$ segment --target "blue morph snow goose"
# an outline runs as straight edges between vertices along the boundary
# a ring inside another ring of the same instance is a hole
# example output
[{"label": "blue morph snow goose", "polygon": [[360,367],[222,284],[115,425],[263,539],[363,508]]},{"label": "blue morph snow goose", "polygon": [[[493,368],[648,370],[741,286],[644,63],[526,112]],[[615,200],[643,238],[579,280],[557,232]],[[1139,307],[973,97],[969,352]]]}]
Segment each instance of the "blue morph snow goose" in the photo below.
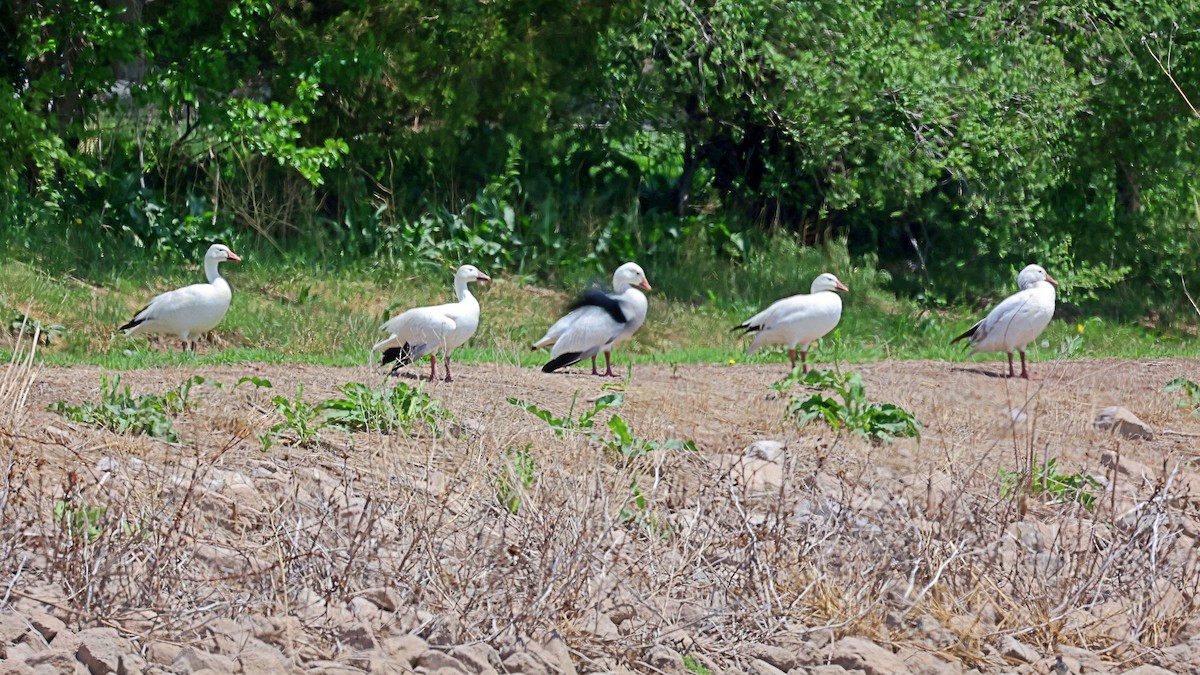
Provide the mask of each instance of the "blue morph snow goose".
[{"label": "blue morph snow goose", "polygon": [[567,314],[554,323],[544,336],[533,345],[533,350],[552,344],[551,360],[542,367],[543,372],[550,373],[588,358],[592,359],[592,374],[597,376],[596,356],[603,351],[606,364],[605,376],[617,376],[611,368],[611,351],[614,346],[632,336],[644,323],[648,307],[647,299],[640,289],[650,291],[651,287],[642,268],[633,262],[628,262],[617,268],[613,276],[613,294],[607,294],[597,290],[588,291],[571,305]]},{"label": "blue morph snow goose", "polygon": [[227,313],[231,300],[231,289],[228,283],[219,273],[219,263],[226,261],[240,262],[241,258],[234,253],[225,244],[214,244],[207,250],[204,260],[204,269],[208,283],[198,283],[163,293],[155,297],[130,320],[119,328],[131,336],[141,333],[164,333],[178,335],[185,351],[190,347],[194,352],[197,339],[217,326]]},{"label": "blue morph snow goose", "polygon": [[780,344],[788,346],[792,370],[796,365],[796,347],[800,348],[802,372],[807,373],[806,355],[810,344],[822,337],[836,327],[840,320],[843,302],[837,292],[848,292],[848,288],[831,273],[822,273],[811,283],[810,294],[799,294],[778,301],[733,329],[757,334],[747,349],[748,355],[767,345]]},{"label": "blue morph snow goose", "polygon": [[988,315],[965,332],[952,340],[951,344],[967,338],[972,353],[1003,351],[1007,353],[1009,369],[1008,377],[1015,377],[1013,362],[1013,350],[1020,353],[1022,368],[1020,378],[1034,379],[1027,370],[1025,348],[1041,334],[1048,325],[1054,314],[1056,297],[1055,288],[1059,283],[1042,267],[1032,263],[1024,268],[1017,277],[1019,291],[1007,298],[994,308]]},{"label": "blue morph snow goose", "polygon": [[394,364],[389,374],[395,374],[399,369],[429,354],[431,361],[430,381],[436,380],[436,351],[443,354],[446,374],[444,380],[451,383],[450,359],[451,352],[471,338],[477,329],[480,318],[480,306],[468,288],[468,283],[476,281],[491,281],[490,277],[471,265],[463,265],[456,271],[454,285],[457,302],[410,309],[385,322],[380,328],[390,336],[373,346],[373,351],[384,351],[381,365]]}]

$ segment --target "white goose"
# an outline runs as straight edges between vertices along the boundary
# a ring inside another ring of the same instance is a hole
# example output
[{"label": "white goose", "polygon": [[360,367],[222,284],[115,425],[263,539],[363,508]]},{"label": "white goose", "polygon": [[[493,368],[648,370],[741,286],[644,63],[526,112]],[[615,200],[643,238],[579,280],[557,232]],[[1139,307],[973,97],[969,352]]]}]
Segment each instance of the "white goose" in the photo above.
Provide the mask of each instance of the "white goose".
[{"label": "white goose", "polygon": [[1024,268],[1017,277],[1019,291],[1005,299],[982,320],[954,339],[951,344],[969,337],[970,353],[1007,351],[1010,378],[1015,376],[1013,365],[1013,350],[1020,352],[1022,368],[1020,377],[1027,379],[1036,379],[1029,374],[1026,366],[1025,347],[1039,336],[1048,325],[1054,314],[1057,282],[1040,265],[1032,264]]},{"label": "white goose", "polygon": [[616,376],[611,369],[611,351],[614,346],[632,336],[644,323],[648,307],[647,297],[638,289],[652,290],[641,267],[630,261],[618,267],[613,276],[613,295],[596,290],[590,290],[572,304],[569,313],[553,324],[544,337],[533,345],[533,350],[552,344],[551,359],[542,369],[547,374],[590,357],[592,361],[592,374],[597,376],[596,357],[603,350],[606,364],[605,376]]},{"label": "white goose", "polygon": [[810,344],[832,330],[839,323],[842,310],[842,302],[836,291],[848,292],[848,288],[831,273],[823,273],[814,279],[808,295],[801,294],[779,300],[734,329],[757,334],[747,349],[749,355],[764,346],[774,344],[788,345],[792,370],[796,366],[796,346],[800,347],[802,372],[807,373],[806,355]]},{"label": "white goose", "polygon": [[190,347],[194,352],[197,339],[218,325],[228,311],[231,300],[231,288],[219,272],[219,263],[226,261],[240,262],[241,258],[223,244],[212,244],[204,257],[204,270],[209,283],[195,284],[163,293],[155,297],[128,322],[119,328],[131,336],[141,333],[164,333],[178,335],[182,341],[185,352]]},{"label": "white goose", "polygon": [[391,319],[380,327],[390,336],[374,345],[373,351],[384,350],[381,365],[395,362],[390,372],[394,374],[401,368],[429,354],[431,361],[430,381],[436,380],[436,351],[443,353],[447,383],[452,381],[450,366],[452,350],[464,344],[476,331],[480,318],[480,306],[468,288],[468,283],[475,281],[491,281],[490,277],[471,265],[463,265],[456,271],[454,285],[457,302],[410,309]]}]

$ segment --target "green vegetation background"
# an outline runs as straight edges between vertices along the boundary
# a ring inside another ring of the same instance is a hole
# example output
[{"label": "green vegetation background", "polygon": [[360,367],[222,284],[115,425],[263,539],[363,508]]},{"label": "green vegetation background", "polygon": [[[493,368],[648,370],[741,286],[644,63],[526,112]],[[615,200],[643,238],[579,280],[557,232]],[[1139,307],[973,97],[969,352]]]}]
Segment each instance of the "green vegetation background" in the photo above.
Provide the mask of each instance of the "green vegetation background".
[{"label": "green vegetation background", "polygon": [[1200,290],[1200,115],[1200,2],[967,3],[883,2],[453,2],[406,0],[347,2],[9,0],[0,10],[0,32],[7,44],[0,66],[0,226],[0,295],[9,323],[28,315],[58,333],[44,354],[52,360],[134,364],[178,359],[112,332],[151,293],[198,279],[197,261],[209,241],[224,240],[248,260],[228,273],[236,292],[219,359],[300,359],[362,364],[378,323],[390,309],[446,298],[450,268],[468,260],[505,281],[482,291],[486,320],[468,358],[529,361],[523,349],[565,299],[530,287],[572,289],[607,276],[624,259],[642,262],[657,291],[638,359],[721,360],[737,357],[737,340],[715,334],[771,299],[805,290],[816,272],[832,270],[852,287],[841,332],[825,344],[848,358],[953,355],[943,344],[988,303],[1013,290],[1015,270],[1036,260],[1062,281],[1059,317],[1040,348],[1054,354],[1194,353],[1196,313],[1184,289]]}]

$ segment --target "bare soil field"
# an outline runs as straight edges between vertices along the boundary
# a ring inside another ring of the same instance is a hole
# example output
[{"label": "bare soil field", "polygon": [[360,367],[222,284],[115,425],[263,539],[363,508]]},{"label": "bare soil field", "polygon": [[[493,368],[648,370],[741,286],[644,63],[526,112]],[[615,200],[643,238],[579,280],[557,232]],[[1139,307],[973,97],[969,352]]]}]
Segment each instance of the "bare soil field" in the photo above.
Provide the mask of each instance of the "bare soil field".
[{"label": "bare soil field", "polygon": [[[637,366],[628,382],[572,372],[551,375],[495,364],[455,366],[454,383],[420,383],[451,415],[438,424],[388,434],[327,429],[302,447],[286,432],[266,451],[258,437],[282,419],[271,398],[329,399],[346,383],[416,385],[428,364],[388,380],[374,369],[251,365],[123,372],[134,394],[165,392],[197,373],[210,381],[192,388],[188,409],[174,416],[178,443],[95,428],[46,410],[51,403],[99,401],[99,368],[11,368],[0,384],[0,453],[6,460],[0,495],[0,555],[5,571],[0,619],[0,672],[118,672],[725,673],[1194,672],[1200,669],[1200,519],[1200,422],[1162,387],[1177,376],[1200,380],[1200,360],[1070,360],[1033,365],[1038,383],[999,377],[1001,363],[886,362],[848,366],[863,376],[870,401],[895,403],[913,412],[924,427],[921,437],[880,444],[817,422],[802,427],[787,416],[789,397],[808,392],[773,390],[786,366]],[[591,430],[559,430],[506,399],[518,398],[574,420],[612,392],[624,396],[622,405],[599,413]],[[624,454],[605,442],[615,413],[636,439],[693,441],[697,451],[666,446]],[[1098,410],[1123,405],[1155,431],[1150,439],[1095,428]],[[1053,458],[1060,484],[1030,478]],[[268,379],[273,387],[233,386],[246,376]]]}]

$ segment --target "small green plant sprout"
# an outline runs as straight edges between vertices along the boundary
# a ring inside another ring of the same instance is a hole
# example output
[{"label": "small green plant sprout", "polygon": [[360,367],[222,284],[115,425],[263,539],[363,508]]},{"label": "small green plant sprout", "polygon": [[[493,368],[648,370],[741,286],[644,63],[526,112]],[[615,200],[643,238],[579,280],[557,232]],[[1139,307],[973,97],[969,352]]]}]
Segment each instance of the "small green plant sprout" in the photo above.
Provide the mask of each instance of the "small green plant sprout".
[{"label": "small green plant sprout", "polygon": [[328,424],[353,431],[373,431],[386,434],[396,431],[407,432],[419,424],[426,424],[435,435],[439,432],[439,422],[450,417],[449,412],[436,400],[423,390],[400,382],[391,388],[376,389],[360,383],[348,383],[339,387],[342,397],[327,400],[320,405],[320,409],[325,412]]},{"label": "small green plant sprout", "polygon": [[703,664],[697,657],[691,654],[683,655],[682,661],[684,666],[687,671],[696,675],[711,675],[711,670],[705,666]]},{"label": "small green plant sprout", "polygon": [[912,413],[891,403],[875,403],[867,400],[864,383],[860,375],[853,372],[843,373],[813,370],[799,376],[794,372],[772,387],[783,392],[795,382],[817,390],[833,390],[842,401],[815,392],[806,398],[792,397],[786,413],[802,426],[819,419],[838,431],[845,429],[859,434],[874,442],[890,441],[895,437],[920,437],[921,425]]},{"label": "small green plant sprout", "polygon": [[9,333],[15,336],[30,335],[36,335],[39,344],[49,346],[58,342],[67,331],[63,325],[55,323],[45,323],[30,316],[18,310],[14,309],[9,321]]},{"label": "small green plant sprout", "polygon": [[283,417],[283,421],[271,427],[259,437],[265,451],[270,449],[279,437],[285,433],[289,433],[293,436],[292,444],[299,446],[309,445],[319,438],[319,432],[328,424],[322,412],[321,405],[308,403],[303,400],[303,384],[298,384],[296,398],[290,399],[282,395],[277,395],[271,399],[277,412]]},{"label": "small green plant sprout", "polygon": [[563,437],[567,432],[582,433],[605,448],[618,454],[626,460],[635,459],[653,451],[661,449],[697,451],[695,444],[690,440],[671,439],[661,442],[641,438],[634,435],[623,418],[614,412],[606,425],[612,436],[607,437],[595,431],[595,416],[603,410],[619,408],[625,400],[621,394],[609,394],[597,398],[592,409],[584,412],[576,419],[572,419],[575,403],[574,397],[570,409],[565,417],[557,417],[550,411],[528,402],[514,398],[507,399],[510,403],[524,409],[549,424],[557,436]]},{"label": "small green plant sprout", "polygon": [[497,480],[496,496],[500,504],[510,512],[514,514],[518,513],[523,500],[529,489],[534,485],[536,474],[535,462],[530,452],[530,444],[520,448],[510,448],[505,454]]},{"label": "small green plant sprout", "polygon": [[1031,494],[1044,494],[1051,496],[1051,503],[1078,503],[1090,510],[1094,508],[1097,499],[1096,490],[1102,489],[1102,484],[1094,477],[1086,473],[1062,474],[1057,471],[1057,458],[1050,458],[1043,464],[1034,463],[1032,472],[1027,475],[1021,472],[999,469],[999,475],[1001,482],[1001,496],[1006,499],[1026,487]]},{"label": "small green plant sprout", "polygon": [[1179,407],[1191,409],[1193,416],[1200,417],[1200,385],[1189,379],[1182,377],[1178,377],[1167,383],[1164,388],[1164,392],[1181,392],[1182,398],[1176,398],[1176,403]]},{"label": "small green plant sprout", "polygon": [[623,522],[634,525],[648,534],[659,539],[668,539],[672,533],[670,526],[658,519],[650,508],[648,502],[636,476],[631,479],[630,488],[630,501],[628,506],[622,508],[618,518]]},{"label": "small green plant sprout", "polygon": [[612,438],[603,438],[596,434],[592,435],[592,439],[626,459],[634,459],[660,449],[698,452],[694,442],[690,440],[669,439],[662,442],[655,441],[638,437],[633,434],[624,420],[618,415],[614,413],[610,418],[607,425],[612,434]]},{"label": "small green plant sprout", "polygon": [[194,376],[186,380],[178,387],[163,394],[148,394],[134,397],[128,384],[122,387],[120,375],[116,375],[111,378],[106,374],[101,374],[100,403],[85,402],[73,407],[61,401],[51,404],[47,409],[74,421],[101,427],[120,434],[133,433],[147,435],[170,442],[179,442],[170,416],[186,411],[192,387],[207,381],[201,376]]},{"label": "small green plant sprout", "polygon": [[557,436],[562,437],[569,431],[589,432],[594,427],[594,419],[597,414],[604,410],[621,406],[625,400],[621,394],[609,394],[596,398],[592,410],[582,412],[578,418],[572,418],[580,391],[576,390],[570,408],[564,417],[556,417],[552,411],[540,407],[535,404],[511,397],[507,399],[509,403],[523,409],[546,422],[554,431]]},{"label": "small green plant sprout", "polygon": [[234,390],[244,384],[250,384],[257,388],[273,388],[273,385],[270,380],[254,376],[244,376],[237,381],[234,386]]},{"label": "small green plant sprout", "polygon": [[74,507],[68,502],[62,500],[55,502],[53,514],[56,523],[65,530],[70,539],[85,538],[89,542],[95,542],[103,532],[103,520],[108,508],[101,506],[88,506]]}]

